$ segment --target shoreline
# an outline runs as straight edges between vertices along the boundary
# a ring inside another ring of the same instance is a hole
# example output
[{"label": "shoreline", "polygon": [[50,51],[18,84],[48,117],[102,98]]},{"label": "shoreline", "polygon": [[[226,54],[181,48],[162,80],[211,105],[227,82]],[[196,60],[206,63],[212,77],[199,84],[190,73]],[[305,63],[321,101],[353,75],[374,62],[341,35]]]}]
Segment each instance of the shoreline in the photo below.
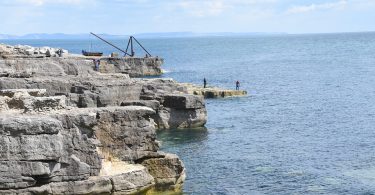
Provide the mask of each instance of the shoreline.
[{"label": "shoreline", "polygon": [[[188,87],[169,79],[142,79],[133,77],[152,75],[161,75],[162,58],[101,58],[100,71],[94,71],[95,67],[92,59],[69,53],[65,49],[63,57],[57,56],[57,48],[34,48],[27,46],[14,46],[0,45],[0,112],[1,118],[0,123],[4,128],[0,132],[0,138],[13,141],[4,143],[2,160],[9,171],[0,173],[0,178],[7,182],[0,186],[0,193],[36,193],[57,194],[61,193],[94,194],[132,193],[147,189],[180,191],[186,176],[183,163],[176,155],[159,152],[160,144],[156,139],[156,130],[179,128],[178,129],[203,127],[208,119],[203,96],[189,93]],[[31,168],[26,175],[22,170],[23,164]],[[114,164],[124,168],[116,171],[110,170]],[[141,169],[124,169],[130,166],[137,166]],[[58,185],[60,191],[56,191]],[[20,166],[10,166],[15,164]]]}]

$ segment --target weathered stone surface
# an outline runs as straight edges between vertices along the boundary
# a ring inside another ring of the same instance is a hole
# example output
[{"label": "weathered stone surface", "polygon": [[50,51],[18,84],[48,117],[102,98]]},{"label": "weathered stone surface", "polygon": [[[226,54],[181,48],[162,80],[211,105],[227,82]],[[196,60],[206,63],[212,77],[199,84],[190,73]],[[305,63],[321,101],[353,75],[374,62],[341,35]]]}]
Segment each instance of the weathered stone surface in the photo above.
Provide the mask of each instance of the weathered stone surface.
[{"label": "weathered stone surface", "polygon": [[128,194],[133,193],[144,190],[153,186],[154,184],[154,179],[147,171],[145,167],[142,167],[142,169],[132,171],[128,172],[118,175],[112,176],[111,179],[113,183],[113,187],[114,193],[112,194]]},{"label": "weathered stone surface", "polygon": [[141,99],[146,100],[158,100],[162,106],[157,109],[156,108],[157,114],[153,117],[159,129],[182,128],[192,128],[204,126],[207,121],[207,112],[205,106],[204,100],[202,96],[191,95],[187,94],[186,87],[180,86],[174,81],[170,79],[145,79],[144,81],[145,83],[142,90]]},{"label": "weathered stone surface", "polygon": [[154,110],[146,107],[128,106],[121,109],[116,109],[109,112],[105,109],[101,110],[97,113],[98,125],[94,127],[96,136],[101,142],[101,148],[104,154],[108,154],[124,161],[135,161],[141,157],[143,157],[142,153],[156,152],[158,150],[159,146],[156,139],[155,127],[151,120],[150,115],[156,114]]},{"label": "weathered stone surface", "polygon": [[113,187],[111,183],[111,179],[109,178],[98,177],[98,178],[81,181],[63,182],[53,183],[49,184],[49,188],[51,189],[51,194],[67,194],[65,195],[72,194],[78,195],[97,194],[111,194],[112,190]]},{"label": "weathered stone surface", "polygon": [[30,98],[24,101],[25,111],[26,112],[31,112],[35,111],[40,112],[52,110],[57,110],[65,108],[66,98],[65,96],[56,96],[52,97],[40,97]]},{"label": "weathered stone surface", "polygon": [[75,194],[79,195],[100,194],[133,194],[151,188],[154,184],[154,178],[148,173],[146,168],[138,164],[137,168],[132,168],[129,170],[124,170],[124,172],[119,174],[97,177],[92,177],[86,180],[79,181],[59,182],[55,182],[40,186],[41,187],[33,187],[24,189],[12,190],[0,190],[0,194],[57,194]]},{"label": "weathered stone surface", "polygon": [[52,193],[51,189],[49,185],[42,185],[44,186],[36,187],[32,187],[24,189],[12,190],[0,190],[0,194],[5,195],[24,195],[47,194],[52,194]]},{"label": "weathered stone surface", "polygon": [[142,79],[141,81],[143,82],[142,93],[140,98],[144,100],[160,100],[161,96],[173,94],[187,94],[186,87],[182,86],[181,86],[175,81],[171,79]]},{"label": "weathered stone surface", "polygon": [[247,92],[242,90],[231,90],[213,89],[207,89],[203,90],[195,90],[191,93],[193,94],[196,95],[201,95],[205,97],[206,98],[222,98],[236,96],[246,96],[247,94]]},{"label": "weathered stone surface", "polygon": [[63,138],[60,134],[56,134],[50,135],[43,134],[41,135],[23,135],[15,137],[9,136],[0,136],[1,144],[0,156],[0,160],[21,160],[25,161],[46,160],[58,160],[63,152]]},{"label": "weathered stone surface", "polygon": [[[97,78],[90,77],[88,78],[72,77],[67,80],[63,80],[58,78],[38,77],[39,78],[26,79],[22,82],[6,79],[2,80],[0,77],[0,87],[4,85],[4,88],[26,87],[30,86],[38,88],[49,88],[47,95],[64,94],[67,96],[67,105],[81,108],[88,107],[95,107],[137,105],[142,105],[147,106],[155,110],[156,114],[152,117],[160,129],[198,127],[203,126],[207,120],[203,97],[185,94],[186,90],[184,87],[180,87],[175,81],[168,79],[121,79],[105,77]],[[19,101],[14,101],[15,105],[19,105]],[[25,107],[22,104],[18,107]],[[50,89],[53,92],[48,92]]]},{"label": "weathered stone surface", "polygon": [[245,96],[247,95],[247,91],[241,90],[237,90],[221,89],[216,87],[212,87],[204,88],[200,86],[195,85],[188,83],[182,83],[179,85],[186,87],[188,93],[190,94],[203,96],[206,98],[222,98],[236,96]]},{"label": "weathered stone surface", "polygon": [[54,171],[49,177],[48,183],[49,182],[69,181],[86,180],[90,177],[90,165],[89,165],[84,162],[83,162],[77,157],[74,154],[70,156],[68,164],[70,166],[66,166],[66,162],[57,164],[53,167],[55,170],[58,169],[58,171]]},{"label": "weathered stone surface", "polygon": [[159,109],[156,119],[159,129],[170,129],[177,128],[181,129],[186,128],[192,128],[201,127],[205,125],[207,121],[207,112],[205,108],[197,109],[189,109],[185,110],[170,108],[164,108],[160,110]]},{"label": "weathered stone surface", "polygon": [[39,162],[14,161],[0,161],[0,168],[1,166],[0,175],[0,189],[10,189],[15,188],[13,189],[29,187],[34,185],[38,182],[35,178],[45,176],[50,174],[49,163]]},{"label": "weathered stone surface", "polygon": [[0,103],[0,111],[4,110],[15,109],[21,110],[24,112],[42,112],[52,110],[56,110],[60,109],[65,108],[66,100],[66,96],[40,97],[33,97],[40,95],[43,90],[38,91],[36,90],[1,90],[5,96],[1,96]]},{"label": "weathered stone surface", "polygon": [[106,73],[119,73],[128,74],[132,77],[160,75],[162,74],[161,66],[164,62],[164,60],[163,59],[154,57],[144,58],[124,57],[126,58],[101,58],[101,64],[103,63],[102,67],[110,67],[112,68],[107,68]]},{"label": "weathered stone surface", "polygon": [[[54,181],[73,181],[86,179],[93,173],[95,169],[100,169],[100,159],[94,144],[80,136],[78,127],[74,125],[69,128],[64,128],[63,123],[57,119],[46,116],[30,115],[21,115],[9,116],[0,114],[0,159],[3,172],[0,172],[0,180],[5,180],[3,189],[13,189],[30,187]],[[82,160],[95,163],[92,167]],[[87,159],[95,159],[95,155],[98,160],[94,161],[90,161]],[[76,125],[89,122],[84,120]],[[81,159],[76,156],[85,157]]]},{"label": "weathered stone surface", "polygon": [[15,94],[20,93],[26,93],[31,96],[40,97],[45,96],[46,92],[46,89],[2,89],[4,90],[0,90],[0,96],[6,96],[11,98],[15,96]]},{"label": "weathered stone surface", "polygon": [[[100,72],[94,71],[93,59],[69,54],[58,58],[53,48],[40,48],[36,50],[28,46],[0,47],[0,136],[0,194],[128,194],[152,187],[156,183],[159,189],[177,189],[183,181],[185,176],[183,164],[177,157],[159,152],[160,143],[156,139],[156,128],[191,128],[205,125],[207,119],[203,97],[188,94],[187,88],[170,79],[138,79],[129,77],[160,74],[162,59],[152,58],[101,58]],[[106,162],[124,164],[128,165],[114,168],[110,174],[103,174],[108,167]]]},{"label": "weathered stone surface", "polygon": [[0,135],[16,136],[23,135],[28,135],[51,134],[56,134],[63,130],[61,122],[55,119],[47,117],[42,117],[44,118],[33,116],[7,116],[0,118]]},{"label": "weathered stone surface", "polygon": [[51,57],[51,56],[55,57],[58,55],[58,51],[61,50],[61,53],[68,53],[68,51],[55,48],[45,47],[40,47],[38,48],[26,45],[20,45],[12,46],[8,45],[0,44],[0,57],[5,58],[27,57],[31,58],[44,57]]},{"label": "weathered stone surface", "polygon": [[[125,173],[109,177],[111,182],[107,179],[100,178],[96,182],[89,179],[90,175],[97,176],[102,168],[99,155],[96,149],[99,145],[101,149],[108,148],[102,158],[110,156],[112,158],[125,159],[130,162],[141,158],[160,157],[157,153],[158,143],[155,139],[155,129],[148,116],[156,112],[147,107],[131,106],[125,107],[115,107],[78,109],[50,112],[51,117],[29,116],[7,116],[1,117],[0,124],[0,146],[0,181],[3,181],[0,189],[16,189],[6,191],[7,194],[27,193],[32,194],[37,191],[50,194],[77,194],[104,193],[111,192],[119,194],[126,194],[151,187],[154,183],[153,177],[144,169]],[[42,184],[49,184],[49,187],[33,187]],[[108,133],[109,137],[103,137],[102,131]],[[113,140],[113,143],[107,141],[107,139]],[[128,150],[132,152],[123,153]],[[141,121],[140,117],[145,117]]]},{"label": "weathered stone surface", "polygon": [[17,176],[9,174],[7,175],[2,175],[0,178],[0,189],[12,189],[25,188],[30,187],[36,184],[36,181],[31,177]]},{"label": "weathered stone surface", "polygon": [[[38,76],[53,76],[76,75],[94,75],[98,74],[94,70],[95,65],[90,57],[86,57],[79,55],[69,55],[68,52],[69,51],[46,47],[40,48],[35,48],[28,46],[20,46],[16,47],[1,45],[0,43],[0,59],[3,59],[3,63],[0,63],[0,69],[4,72],[13,75],[17,78],[26,78]],[[100,72],[107,73],[116,73],[127,74],[133,77],[149,75],[161,75],[162,73],[161,66],[165,60],[155,57],[144,58],[136,57],[126,57],[116,58],[100,57]],[[58,53],[60,50],[62,53]]]},{"label": "weathered stone surface", "polygon": [[2,96],[0,96],[0,112],[9,110],[8,104],[11,98]]},{"label": "weathered stone surface", "polygon": [[87,180],[80,181],[60,182],[55,182],[37,187],[33,187],[24,189],[14,190],[0,190],[0,194],[13,195],[18,195],[22,194],[23,195],[48,194],[69,195],[74,194],[81,195],[98,194],[103,195],[108,194],[108,195],[112,194],[112,189],[113,187],[110,178],[100,177],[96,177],[98,178],[94,178]]},{"label": "weathered stone surface", "polygon": [[163,96],[163,106],[166,107],[177,109],[195,109],[204,108],[204,100],[202,96],[191,95],[183,94],[170,94],[172,95],[167,95]]},{"label": "weathered stone surface", "polygon": [[125,101],[120,104],[122,106],[143,106],[148,107],[156,111],[160,109],[160,102],[155,100],[140,100],[136,101]]},{"label": "weathered stone surface", "polygon": [[148,168],[149,173],[155,178],[156,188],[160,190],[173,190],[181,188],[181,186],[186,177],[184,165],[177,155],[171,154],[165,154],[165,158],[153,158],[144,160],[141,164]]}]

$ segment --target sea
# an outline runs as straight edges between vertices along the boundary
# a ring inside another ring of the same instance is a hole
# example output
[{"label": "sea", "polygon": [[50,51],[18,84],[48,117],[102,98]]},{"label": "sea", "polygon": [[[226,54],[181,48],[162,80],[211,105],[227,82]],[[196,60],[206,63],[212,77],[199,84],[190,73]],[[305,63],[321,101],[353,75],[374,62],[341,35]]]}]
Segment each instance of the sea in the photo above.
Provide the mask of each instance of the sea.
[{"label": "sea", "polygon": [[[165,59],[163,78],[172,78],[181,82],[190,82],[203,86],[203,78],[207,79],[207,85],[231,89],[235,89],[235,81],[239,81],[242,89],[248,92],[248,96],[205,100],[208,113],[208,121],[204,129],[167,130],[158,132],[158,139],[162,141],[162,151],[178,154],[185,164],[187,176],[183,190],[184,194],[327,194],[375,194],[375,33],[362,33],[312,34],[293,34],[246,36],[174,38],[151,38],[139,40],[151,54]],[[85,40],[0,40],[0,42],[12,44],[26,44],[34,46],[62,47],[73,53],[80,53],[82,49],[103,51],[108,54],[117,50],[94,38]],[[126,48],[127,40],[109,40],[122,48]],[[136,54],[143,56],[141,49],[137,47]]]}]

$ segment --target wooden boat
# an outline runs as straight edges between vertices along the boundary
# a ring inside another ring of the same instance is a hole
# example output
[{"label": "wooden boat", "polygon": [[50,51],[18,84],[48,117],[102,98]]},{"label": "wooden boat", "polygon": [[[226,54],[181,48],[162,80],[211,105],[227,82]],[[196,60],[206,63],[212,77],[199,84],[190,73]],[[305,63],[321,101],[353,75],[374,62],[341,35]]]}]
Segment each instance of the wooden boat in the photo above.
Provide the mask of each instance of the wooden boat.
[{"label": "wooden boat", "polygon": [[101,52],[88,52],[84,50],[82,50],[82,54],[85,56],[101,56],[104,54]]}]

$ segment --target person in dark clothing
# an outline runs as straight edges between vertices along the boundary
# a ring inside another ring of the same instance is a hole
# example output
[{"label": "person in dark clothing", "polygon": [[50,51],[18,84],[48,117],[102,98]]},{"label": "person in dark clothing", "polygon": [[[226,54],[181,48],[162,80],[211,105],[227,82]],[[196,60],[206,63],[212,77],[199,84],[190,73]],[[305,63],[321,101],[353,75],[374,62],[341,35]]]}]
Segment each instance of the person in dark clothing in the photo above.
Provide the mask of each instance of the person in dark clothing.
[{"label": "person in dark clothing", "polygon": [[204,83],[204,88],[206,88],[207,82],[205,77],[203,81]]},{"label": "person in dark clothing", "polygon": [[93,61],[95,65],[95,70],[98,71],[99,71],[100,61],[99,59],[94,59]]},{"label": "person in dark clothing", "polygon": [[239,90],[240,84],[240,82],[238,81],[236,81],[236,90]]}]

